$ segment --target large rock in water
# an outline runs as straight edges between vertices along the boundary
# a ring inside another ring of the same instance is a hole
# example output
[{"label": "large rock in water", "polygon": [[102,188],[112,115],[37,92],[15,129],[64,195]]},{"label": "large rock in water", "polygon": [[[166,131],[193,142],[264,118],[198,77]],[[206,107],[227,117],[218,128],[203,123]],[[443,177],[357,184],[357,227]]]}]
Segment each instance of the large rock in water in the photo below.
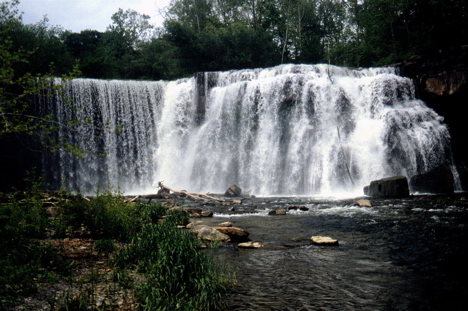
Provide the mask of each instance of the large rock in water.
[{"label": "large rock in water", "polygon": [[237,197],[241,195],[242,191],[242,189],[238,186],[235,184],[233,184],[227,189],[224,195],[224,196],[229,197]]},{"label": "large rock in water", "polygon": [[412,192],[429,193],[446,194],[454,192],[454,179],[453,174],[450,168],[446,163],[437,167],[432,170],[422,174],[413,176],[410,180],[409,186]]},{"label": "large rock in water", "polygon": [[250,240],[248,237],[250,233],[247,231],[243,229],[235,227],[223,227],[219,226],[214,228],[224,234],[228,235],[230,238],[232,242],[245,242]]},{"label": "large rock in water", "polygon": [[409,190],[408,181],[406,177],[402,176],[396,176],[394,177],[386,178],[378,180],[372,181],[369,186],[364,187],[364,193],[369,196],[375,197],[386,198],[384,197],[393,198],[409,197]]}]

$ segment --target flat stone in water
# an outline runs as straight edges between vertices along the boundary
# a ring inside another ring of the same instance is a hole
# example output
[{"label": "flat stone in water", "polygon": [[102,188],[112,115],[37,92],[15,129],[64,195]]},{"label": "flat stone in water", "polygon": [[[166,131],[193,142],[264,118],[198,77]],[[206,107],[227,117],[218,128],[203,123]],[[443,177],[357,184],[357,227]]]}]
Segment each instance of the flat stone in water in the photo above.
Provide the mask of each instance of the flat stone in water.
[{"label": "flat stone in water", "polygon": [[311,240],[314,244],[323,245],[338,245],[338,240],[330,238],[331,237],[317,236],[313,236],[312,235]]},{"label": "flat stone in water", "polygon": [[251,241],[249,242],[239,243],[238,246],[240,248],[260,248],[264,246],[262,243],[258,242],[255,242]]}]

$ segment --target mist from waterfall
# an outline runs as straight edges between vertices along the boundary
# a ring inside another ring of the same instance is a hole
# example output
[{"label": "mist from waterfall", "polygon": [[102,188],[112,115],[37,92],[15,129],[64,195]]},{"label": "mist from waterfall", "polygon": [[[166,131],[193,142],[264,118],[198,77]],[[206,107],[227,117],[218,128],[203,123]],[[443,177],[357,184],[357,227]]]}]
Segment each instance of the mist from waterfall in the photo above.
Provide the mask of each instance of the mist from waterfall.
[{"label": "mist from waterfall", "polygon": [[105,190],[110,185],[126,193],[155,193],[158,180],[174,188],[195,192],[223,192],[234,182],[253,195],[333,195],[340,193],[362,194],[362,188],[372,180],[395,175],[413,176],[446,162],[451,163],[450,136],[443,119],[416,97],[412,81],[397,75],[394,68],[375,68],[355,70],[326,65],[282,65],[273,68],[201,73],[192,78],[173,81],[112,81],[89,79],[77,79],[65,83],[65,94],[56,99],[42,98],[41,105],[43,113],[53,113],[61,124],[77,119],[84,122],[72,131],[62,127],[57,139],[64,137],[87,152],[82,159],[63,151],[53,154],[45,152],[43,162],[47,179],[53,186],[94,194],[98,189]]}]

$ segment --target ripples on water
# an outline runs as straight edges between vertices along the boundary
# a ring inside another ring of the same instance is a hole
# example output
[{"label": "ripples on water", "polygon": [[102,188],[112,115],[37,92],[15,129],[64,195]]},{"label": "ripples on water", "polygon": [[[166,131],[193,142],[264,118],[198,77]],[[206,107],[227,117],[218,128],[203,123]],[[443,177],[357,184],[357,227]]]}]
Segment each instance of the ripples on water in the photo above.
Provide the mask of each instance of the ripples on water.
[{"label": "ripples on water", "polygon": [[[265,198],[245,201],[239,213],[231,216],[219,207],[210,223],[231,221],[233,225],[249,230],[251,239],[268,243],[269,247],[262,249],[240,249],[231,244],[209,251],[236,269],[239,285],[232,288],[229,300],[230,310],[467,310],[468,304],[468,241],[468,212],[464,206],[447,205],[433,197],[422,196],[401,200],[373,200],[374,207],[364,208],[354,206],[354,200],[322,200],[302,198],[291,198],[283,199]],[[330,247],[310,245],[309,238],[314,235],[330,236],[339,240],[340,246]],[[309,207],[309,211],[291,211],[285,216],[267,216],[270,209],[287,208],[292,205]],[[300,242],[291,242],[291,238],[300,239]]]}]

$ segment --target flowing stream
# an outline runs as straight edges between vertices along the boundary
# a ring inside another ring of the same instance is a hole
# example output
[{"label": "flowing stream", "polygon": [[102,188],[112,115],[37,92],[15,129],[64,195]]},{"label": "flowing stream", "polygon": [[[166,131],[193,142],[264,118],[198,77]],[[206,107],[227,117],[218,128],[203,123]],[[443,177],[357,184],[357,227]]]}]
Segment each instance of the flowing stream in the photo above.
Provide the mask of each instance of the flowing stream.
[{"label": "flowing stream", "polygon": [[158,181],[164,181],[166,185],[194,192],[222,192],[234,182],[250,193],[261,195],[307,195],[347,193],[361,194],[364,186],[374,179],[397,175],[413,176],[446,162],[452,164],[449,133],[441,117],[416,98],[412,81],[397,75],[394,68],[376,68],[355,70],[325,65],[281,65],[274,68],[200,73],[191,78],[174,81],[113,81],[86,79],[76,79],[64,84],[65,92],[54,99],[42,96],[40,106],[43,114],[53,114],[61,124],[73,124],[71,128],[62,127],[56,139],[64,140],[87,153],[81,159],[62,150],[55,154],[45,153],[43,159],[46,178],[51,185],[92,194],[99,190],[115,187],[125,193],[154,193]]},{"label": "flowing stream", "polygon": [[[246,199],[234,212],[227,212],[225,207],[215,208],[214,218],[204,220],[206,224],[213,225],[227,221],[250,232],[250,238],[267,245],[259,249],[242,249],[231,243],[209,250],[214,256],[229,266],[236,272],[238,285],[230,289],[228,300],[229,310],[254,310],[258,311],[281,310],[369,310],[465,310],[468,303],[468,268],[466,262],[468,231],[468,206],[460,194],[457,200],[453,198],[426,196],[418,196],[397,200],[386,199],[372,200],[373,207],[359,207],[355,205],[355,200],[299,197]],[[331,237],[339,241],[339,246],[320,246],[311,244],[310,237],[315,235]],[[286,208],[304,206],[309,211],[291,210],[284,216],[267,216],[269,210]]]}]

